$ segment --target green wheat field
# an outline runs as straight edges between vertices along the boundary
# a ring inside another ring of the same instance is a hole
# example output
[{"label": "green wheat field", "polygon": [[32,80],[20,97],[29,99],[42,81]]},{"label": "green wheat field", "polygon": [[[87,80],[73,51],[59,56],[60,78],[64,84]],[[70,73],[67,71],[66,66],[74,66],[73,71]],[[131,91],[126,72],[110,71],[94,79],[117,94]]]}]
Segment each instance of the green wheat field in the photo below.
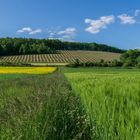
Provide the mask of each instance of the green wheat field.
[{"label": "green wheat field", "polygon": [[50,74],[31,75],[23,74],[0,74],[0,139],[3,140],[77,140],[140,140],[140,71],[137,69],[106,68],[59,68],[58,70]]}]

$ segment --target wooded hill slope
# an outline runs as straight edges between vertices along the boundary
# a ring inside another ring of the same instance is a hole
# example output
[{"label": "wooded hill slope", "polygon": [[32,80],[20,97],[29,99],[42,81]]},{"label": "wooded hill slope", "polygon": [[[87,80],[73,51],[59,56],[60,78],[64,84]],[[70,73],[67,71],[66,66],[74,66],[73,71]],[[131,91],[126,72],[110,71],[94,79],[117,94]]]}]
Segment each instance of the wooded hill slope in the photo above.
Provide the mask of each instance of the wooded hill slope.
[{"label": "wooded hill slope", "polygon": [[110,46],[102,44],[93,43],[89,43],[71,42],[64,42],[59,40],[41,39],[22,38],[0,38],[0,55],[2,56],[9,55],[13,55],[36,54],[52,54],[57,53],[58,50],[82,50],[99,51],[104,51],[109,52],[122,53],[126,51],[121,49],[120,49]]}]

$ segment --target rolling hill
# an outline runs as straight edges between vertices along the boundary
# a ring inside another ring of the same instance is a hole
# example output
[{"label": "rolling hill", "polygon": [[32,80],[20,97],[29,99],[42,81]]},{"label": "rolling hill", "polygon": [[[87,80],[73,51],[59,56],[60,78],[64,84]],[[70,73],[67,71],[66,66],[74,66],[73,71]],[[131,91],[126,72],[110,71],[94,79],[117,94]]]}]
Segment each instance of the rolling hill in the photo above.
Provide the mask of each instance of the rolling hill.
[{"label": "rolling hill", "polygon": [[59,51],[59,53],[55,54],[45,54],[27,55],[23,55],[5,56],[1,56],[0,59],[1,62],[14,62],[31,63],[37,63],[54,64],[64,64],[64,65],[68,63],[72,63],[77,59],[82,62],[96,62],[102,60],[100,59],[104,59],[106,61],[110,61],[116,59],[118,60],[121,54],[117,53],[108,52],[94,51],[84,51],[81,50],[77,51]]}]

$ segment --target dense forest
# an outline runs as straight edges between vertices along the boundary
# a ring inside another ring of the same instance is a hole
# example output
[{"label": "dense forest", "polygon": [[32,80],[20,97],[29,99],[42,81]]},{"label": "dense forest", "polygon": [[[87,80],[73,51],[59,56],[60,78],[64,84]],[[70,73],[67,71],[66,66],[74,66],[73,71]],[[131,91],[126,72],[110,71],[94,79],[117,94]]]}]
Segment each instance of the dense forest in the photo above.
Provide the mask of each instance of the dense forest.
[{"label": "dense forest", "polygon": [[55,39],[56,40],[48,39],[40,39],[22,38],[0,38],[0,55],[12,55],[29,54],[44,54],[57,53],[58,50],[87,50],[100,51],[104,51],[111,52],[122,53],[126,51],[121,49],[120,49],[106,45],[102,44],[93,43],[89,43],[71,42],[66,42]]}]

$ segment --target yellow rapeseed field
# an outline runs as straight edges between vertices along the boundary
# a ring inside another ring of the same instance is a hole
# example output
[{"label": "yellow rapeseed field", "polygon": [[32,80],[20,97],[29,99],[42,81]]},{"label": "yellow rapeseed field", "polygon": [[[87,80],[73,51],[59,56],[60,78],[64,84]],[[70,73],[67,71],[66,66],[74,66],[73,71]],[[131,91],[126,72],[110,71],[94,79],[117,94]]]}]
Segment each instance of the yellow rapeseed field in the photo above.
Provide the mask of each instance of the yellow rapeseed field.
[{"label": "yellow rapeseed field", "polygon": [[56,69],[56,67],[0,67],[0,74],[46,74],[54,72]]}]

